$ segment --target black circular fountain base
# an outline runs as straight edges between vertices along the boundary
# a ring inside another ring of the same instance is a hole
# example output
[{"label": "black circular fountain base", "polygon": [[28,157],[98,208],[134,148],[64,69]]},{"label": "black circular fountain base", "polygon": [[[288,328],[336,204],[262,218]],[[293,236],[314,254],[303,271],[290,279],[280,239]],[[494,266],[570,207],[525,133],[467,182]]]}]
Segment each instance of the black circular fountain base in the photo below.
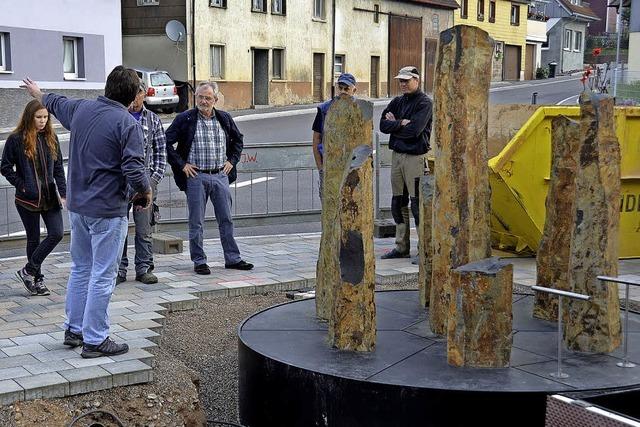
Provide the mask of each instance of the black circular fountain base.
[{"label": "black circular fountain base", "polygon": [[[570,377],[556,380],[548,374],[556,371],[556,324],[531,318],[533,297],[514,295],[513,314],[514,339],[510,367],[502,369],[477,369],[452,367],[447,364],[446,340],[430,333],[427,311],[419,307],[417,291],[376,292],[377,326],[377,343],[375,352],[359,353],[336,350],[327,345],[327,323],[316,320],[314,299],[288,303],[259,312],[243,322],[239,329],[240,419],[244,426],[346,426],[448,426],[495,425],[544,426],[546,396],[556,393],[594,391],[611,393],[626,389],[640,388],[640,368],[620,368],[615,365],[622,359],[621,349],[609,355],[591,355],[563,351],[563,371]],[[629,360],[640,363],[640,316],[631,314]]]}]

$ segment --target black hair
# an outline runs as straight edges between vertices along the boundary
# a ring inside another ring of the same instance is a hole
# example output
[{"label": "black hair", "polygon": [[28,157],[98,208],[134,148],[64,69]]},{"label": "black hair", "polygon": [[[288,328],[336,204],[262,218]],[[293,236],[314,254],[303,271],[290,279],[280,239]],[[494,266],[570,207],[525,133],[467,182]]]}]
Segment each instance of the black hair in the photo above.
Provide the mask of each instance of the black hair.
[{"label": "black hair", "polygon": [[119,65],[113,69],[107,78],[105,89],[105,97],[120,103],[126,107],[128,107],[134,100],[139,90],[140,83],[140,79],[134,70]]}]

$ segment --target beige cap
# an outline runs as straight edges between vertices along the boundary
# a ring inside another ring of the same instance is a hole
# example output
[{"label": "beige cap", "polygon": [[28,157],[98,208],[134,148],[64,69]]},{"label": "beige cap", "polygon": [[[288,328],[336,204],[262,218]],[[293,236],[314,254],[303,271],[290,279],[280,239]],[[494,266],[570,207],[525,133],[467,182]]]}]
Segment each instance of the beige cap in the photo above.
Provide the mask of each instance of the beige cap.
[{"label": "beige cap", "polygon": [[419,80],[420,76],[418,69],[414,66],[406,66],[402,68],[401,68],[397,76],[393,77],[396,79],[408,80],[412,78],[418,78]]}]

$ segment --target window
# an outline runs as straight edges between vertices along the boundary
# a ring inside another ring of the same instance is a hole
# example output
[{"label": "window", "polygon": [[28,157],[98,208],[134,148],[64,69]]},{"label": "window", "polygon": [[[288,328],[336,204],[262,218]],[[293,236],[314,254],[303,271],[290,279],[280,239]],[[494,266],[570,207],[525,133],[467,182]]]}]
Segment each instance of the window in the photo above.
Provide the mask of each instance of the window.
[{"label": "window", "polygon": [[266,13],[267,9],[267,0],[252,0],[252,12],[261,12]]},{"label": "window", "polygon": [[319,19],[325,19],[325,0],[314,0],[314,8],[313,17]]},{"label": "window", "polygon": [[226,0],[211,0],[210,2],[210,6],[213,7],[225,8],[227,7]]},{"label": "window", "polygon": [[489,19],[488,17],[489,22],[494,23],[495,23],[496,11],[496,2],[494,1],[490,1],[489,4]]},{"label": "window", "polygon": [[10,60],[10,52],[9,33],[4,33],[0,32],[0,71],[11,71]]},{"label": "window", "polygon": [[335,55],[334,64],[334,74],[338,75],[343,73],[345,69],[345,55]]},{"label": "window", "polygon": [[84,77],[84,66],[83,61],[84,57],[82,48],[83,44],[82,38],[63,37],[63,69],[64,79],[76,79]]},{"label": "window", "polygon": [[271,12],[274,14],[278,14],[285,15],[286,13],[286,0],[272,0],[272,7]]},{"label": "window", "polygon": [[272,49],[272,78],[275,79],[280,80],[284,79],[284,49]]},{"label": "window", "polygon": [[432,22],[433,32],[437,33],[441,32],[439,30],[439,15],[437,14],[433,14],[432,18]]},{"label": "window", "polygon": [[563,49],[566,50],[570,50],[572,45],[572,30],[566,29],[564,34]]},{"label": "window", "polygon": [[159,0],[137,0],[137,6],[158,6],[159,4]]},{"label": "window", "polygon": [[373,19],[374,23],[379,23],[379,13],[380,9],[378,4],[375,4],[374,7],[374,14]]},{"label": "window", "polygon": [[484,0],[478,0],[477,3],[477,20],[480,21],[484,21],[484,18],[485,4]]},{"label": "window", "polygon": [[466,19],[468,15],[468,0],[461,0],[461,18],[465,18]]},{"label": "window", "polygon": [[520,24],[520,6],[518,5],[512,5],[511,8],[511,16],[510,21],[511,25],[519,26]]},{"label": "window", "polygon": [[574,51],[579,52],[582,50],[582,32],[576,31],[575,32],[575,36]]},{"label": "window", "polygon": [[210,61],[211,67],[211,77],[215,78],[220,79],[224,78],[224,61],[225,57],[223,45],[211,45],[210,49],[211,57]]}]

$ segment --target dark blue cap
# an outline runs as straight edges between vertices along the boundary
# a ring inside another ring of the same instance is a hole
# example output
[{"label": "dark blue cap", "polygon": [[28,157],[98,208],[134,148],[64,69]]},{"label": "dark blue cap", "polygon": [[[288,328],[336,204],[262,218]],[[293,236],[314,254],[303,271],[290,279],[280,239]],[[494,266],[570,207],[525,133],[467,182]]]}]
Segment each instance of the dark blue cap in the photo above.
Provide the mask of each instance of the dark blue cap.
[{"label": "dark blue cap", "polygon": [[356,86],[356,80],[354,76],[352,74],[348,73],[344,73],[339,76],[337,83],[341,83],[345,84],[349,86]]}]

